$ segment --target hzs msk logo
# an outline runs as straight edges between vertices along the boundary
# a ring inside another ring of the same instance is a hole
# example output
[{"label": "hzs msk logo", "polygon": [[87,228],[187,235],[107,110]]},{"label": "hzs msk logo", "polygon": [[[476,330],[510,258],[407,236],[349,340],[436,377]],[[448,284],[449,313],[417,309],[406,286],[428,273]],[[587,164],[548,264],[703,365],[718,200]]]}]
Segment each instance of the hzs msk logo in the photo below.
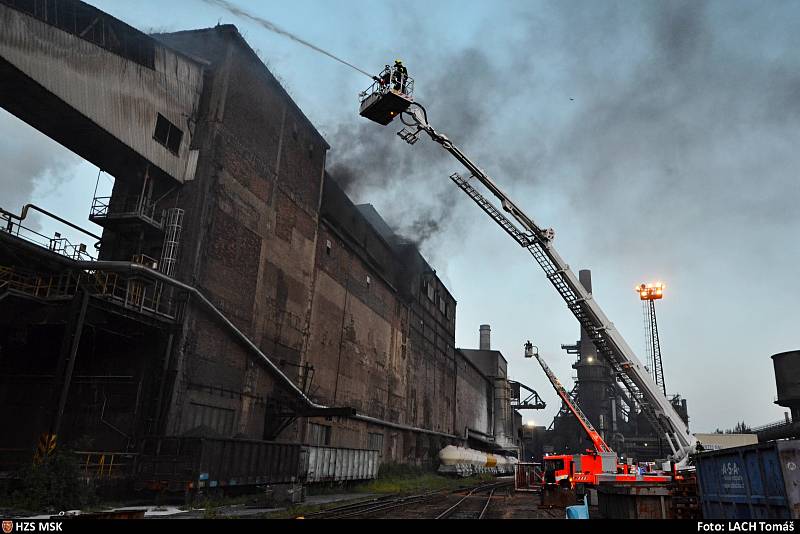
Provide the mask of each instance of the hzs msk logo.
[{"label": "hzs msk logo", "polygon": [[3,520],[2,523],[2,529],[5,534],[9,534],[12,532],[13,528],[13,521],[9,520]]}]

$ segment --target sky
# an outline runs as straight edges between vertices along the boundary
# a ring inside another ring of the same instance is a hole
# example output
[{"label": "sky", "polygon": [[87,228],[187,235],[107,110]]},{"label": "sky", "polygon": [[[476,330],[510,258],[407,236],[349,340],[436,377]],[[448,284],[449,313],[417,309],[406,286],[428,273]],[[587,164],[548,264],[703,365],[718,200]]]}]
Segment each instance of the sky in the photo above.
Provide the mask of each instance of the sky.
[{"label": "sky", "polygon": [[[426,106],[431,124],[452,139],[542,226],[556,229],[555,247],[574,271],[587,268],[593,271],[594,298],[643,361],[645,342],[642,308],[633,287],[642,282],[664,281],[667,291],[657,310],[667,390],[687,398],[693,432],[732,428],[739,420],[755,426],[780,419],[770,354],[800,348],[797,307],[793,284],[800,262],[800,179],[800,31],[800,4],[788,1],[755,2],[725,1],[424,1],[341,0],[235,1],[238,5],[369,72],[402,57],[416,83],[415,98]],[[511,377],[537,390],[549,407],[523,416],[546,426],[559,407],[558,399],[537,363],[522,358],[522,344],[530,338],[563,382],[572,383],[572,358],[559,348],[578,339],[578,324],[534,261],[447,179],[461,165],[427,138],[411,147],[395,136],[401,125],[381,126],[358,117],[358,94],[371,82],[361,73],[204,0],[142,1],[92,0],[93,4],[145,32],[173,31],[233,23],[331,145],[327,166],[357,203],[371,202],[397,231],[415,240],[457,300],[457,346],[476,348],[480,323],[492,324],[492,345],[507,357]],[[31,200],[85,226],[96,183],[104,195],[113,181],[92,166],[6,113],[0,111],[0,207],[17,209]],[[41,219],[38,228],[45,234],[53,229]]]}]

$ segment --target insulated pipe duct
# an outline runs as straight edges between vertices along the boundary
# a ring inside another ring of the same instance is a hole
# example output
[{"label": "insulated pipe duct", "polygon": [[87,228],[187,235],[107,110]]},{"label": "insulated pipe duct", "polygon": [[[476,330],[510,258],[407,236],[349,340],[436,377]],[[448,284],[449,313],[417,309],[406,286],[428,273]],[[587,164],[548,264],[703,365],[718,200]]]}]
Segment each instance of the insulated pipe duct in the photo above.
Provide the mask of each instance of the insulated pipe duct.
[{"label": "insulated pipe duct", "polygon": [[[198,298],[203,305],[224,325],[264,362],[284,386],[310,410],[325,410],[331,408],[314,402],[301,390],[240,330],[209,300],[196,288],[138,263],[115,261],[76,261],[71,263],[82,270],[100,270],[116,272],[138,272],[188,292]],[[387,421],[357,413],[353,415],[348,415],[344,417],[382,426],[450,438],[461,439],[459,436]]]}]

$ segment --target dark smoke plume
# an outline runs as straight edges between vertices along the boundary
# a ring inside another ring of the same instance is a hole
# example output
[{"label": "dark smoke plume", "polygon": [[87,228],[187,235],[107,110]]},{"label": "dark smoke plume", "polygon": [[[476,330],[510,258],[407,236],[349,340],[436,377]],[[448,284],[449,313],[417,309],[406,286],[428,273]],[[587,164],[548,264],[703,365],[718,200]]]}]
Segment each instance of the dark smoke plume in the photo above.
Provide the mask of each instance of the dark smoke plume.
[{"label": "dark smoke plume", "polygon": [[[420,142],[411,147],[395,135],[403,125],[397,120],[385,128],[363,119],[354,128],[352,123],[342,124],[328,136],[332,146],[329,158],[329,173],[351,196],[361,201],[370,201],[376,197],[394,198],[393,206],[382,206],[381,211],[398,233],[421,246],[449,226],[456,212],[458,191],[447,177],[455,171],[463,172],[460,164],[423,134]],[[499,74],[484,53],[475,49],[467,49],[448,59],[445,67],[422,70],[423,62],[419,63],[421,73],[417,80],[419,90],[415,97],[437,112],[430,118],[434,127],[446,133],[459,145],[470,144],[484,135],[490,124],[491,110],[488,95],[477,81],[491,79]]]},{"label": "dark smoke plume", "polygon": [[[426,105],[432,125],[449,136],[534,216],[555,195],[572,208],[540,222],[547,226],[560,224],[585,235],[593,256],[609,247],[635,253],[629,242],[648,239],[650,232],[674,241],[705,227],[706,222],[739,214],[782,224],[800,219],[800,210],[792,209],[800,192],[790,170],[800,133],[800,57],[794,53],[800,41],[786,23],[776,30],[769,21],[783,13],[786,21],[798,18],[791,4],[776,3],[757,17],[745,3],[680,1],[672,2],[547,3],[544,9],[515,4],[515,26],[484,49],[444,50],[438,42],[420,39],[408,65],[417,89],[415,97]],[[400,127],[351,122],[329,130],[331,172],[353,197],[375,203],[381,212],[396,212],[390,222],[425,240],[447,224],[414,224],[418,211],[426,211],[427,199],[452,185],[446,177],[461,166],[427,139],[410,148],[393,134]],[[453,210],[475,209],[463,198],[427,219],[432,223]],[[626,228],[626,232],[593,232],[600,220]],[[481,33],[474,40],[485,42],[488,35]]]}]

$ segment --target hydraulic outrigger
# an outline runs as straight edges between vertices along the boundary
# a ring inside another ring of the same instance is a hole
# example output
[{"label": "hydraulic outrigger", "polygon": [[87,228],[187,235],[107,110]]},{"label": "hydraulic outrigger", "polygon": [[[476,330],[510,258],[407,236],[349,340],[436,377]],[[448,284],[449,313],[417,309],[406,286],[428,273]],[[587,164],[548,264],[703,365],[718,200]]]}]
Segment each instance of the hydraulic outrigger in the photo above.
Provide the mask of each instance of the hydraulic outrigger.
[{"label": "hydraulic outrigger", "polygon": [[[502,191],[488,175],[474,163],[446,136],[438,132],[430,125],[425,108],[413,100],[411,89],[401,94],[377,83],[361,94],[361,115],[381,124],[387,124],[399,115],[405,127],[397,134],[411,145],[415,144],[423,132],[457,159],[471,173],[467,179],[456,173],[449,177],[460,188],[507,233],[521,246],[529,251],[598,349],[598,353],[608,361],[616,375],[637,402],[654,429],[663,434],[672,452],[672,459],[678,467],[685,465],[696,447],[697,440],[632,350],[565,262],[552,246],[555,234],[552,228],[543,228],[527,215]],[[511,215],[517,224],[506,216],[489,200],[469,183],[474,177],[499,200],[502,210]]]}]

